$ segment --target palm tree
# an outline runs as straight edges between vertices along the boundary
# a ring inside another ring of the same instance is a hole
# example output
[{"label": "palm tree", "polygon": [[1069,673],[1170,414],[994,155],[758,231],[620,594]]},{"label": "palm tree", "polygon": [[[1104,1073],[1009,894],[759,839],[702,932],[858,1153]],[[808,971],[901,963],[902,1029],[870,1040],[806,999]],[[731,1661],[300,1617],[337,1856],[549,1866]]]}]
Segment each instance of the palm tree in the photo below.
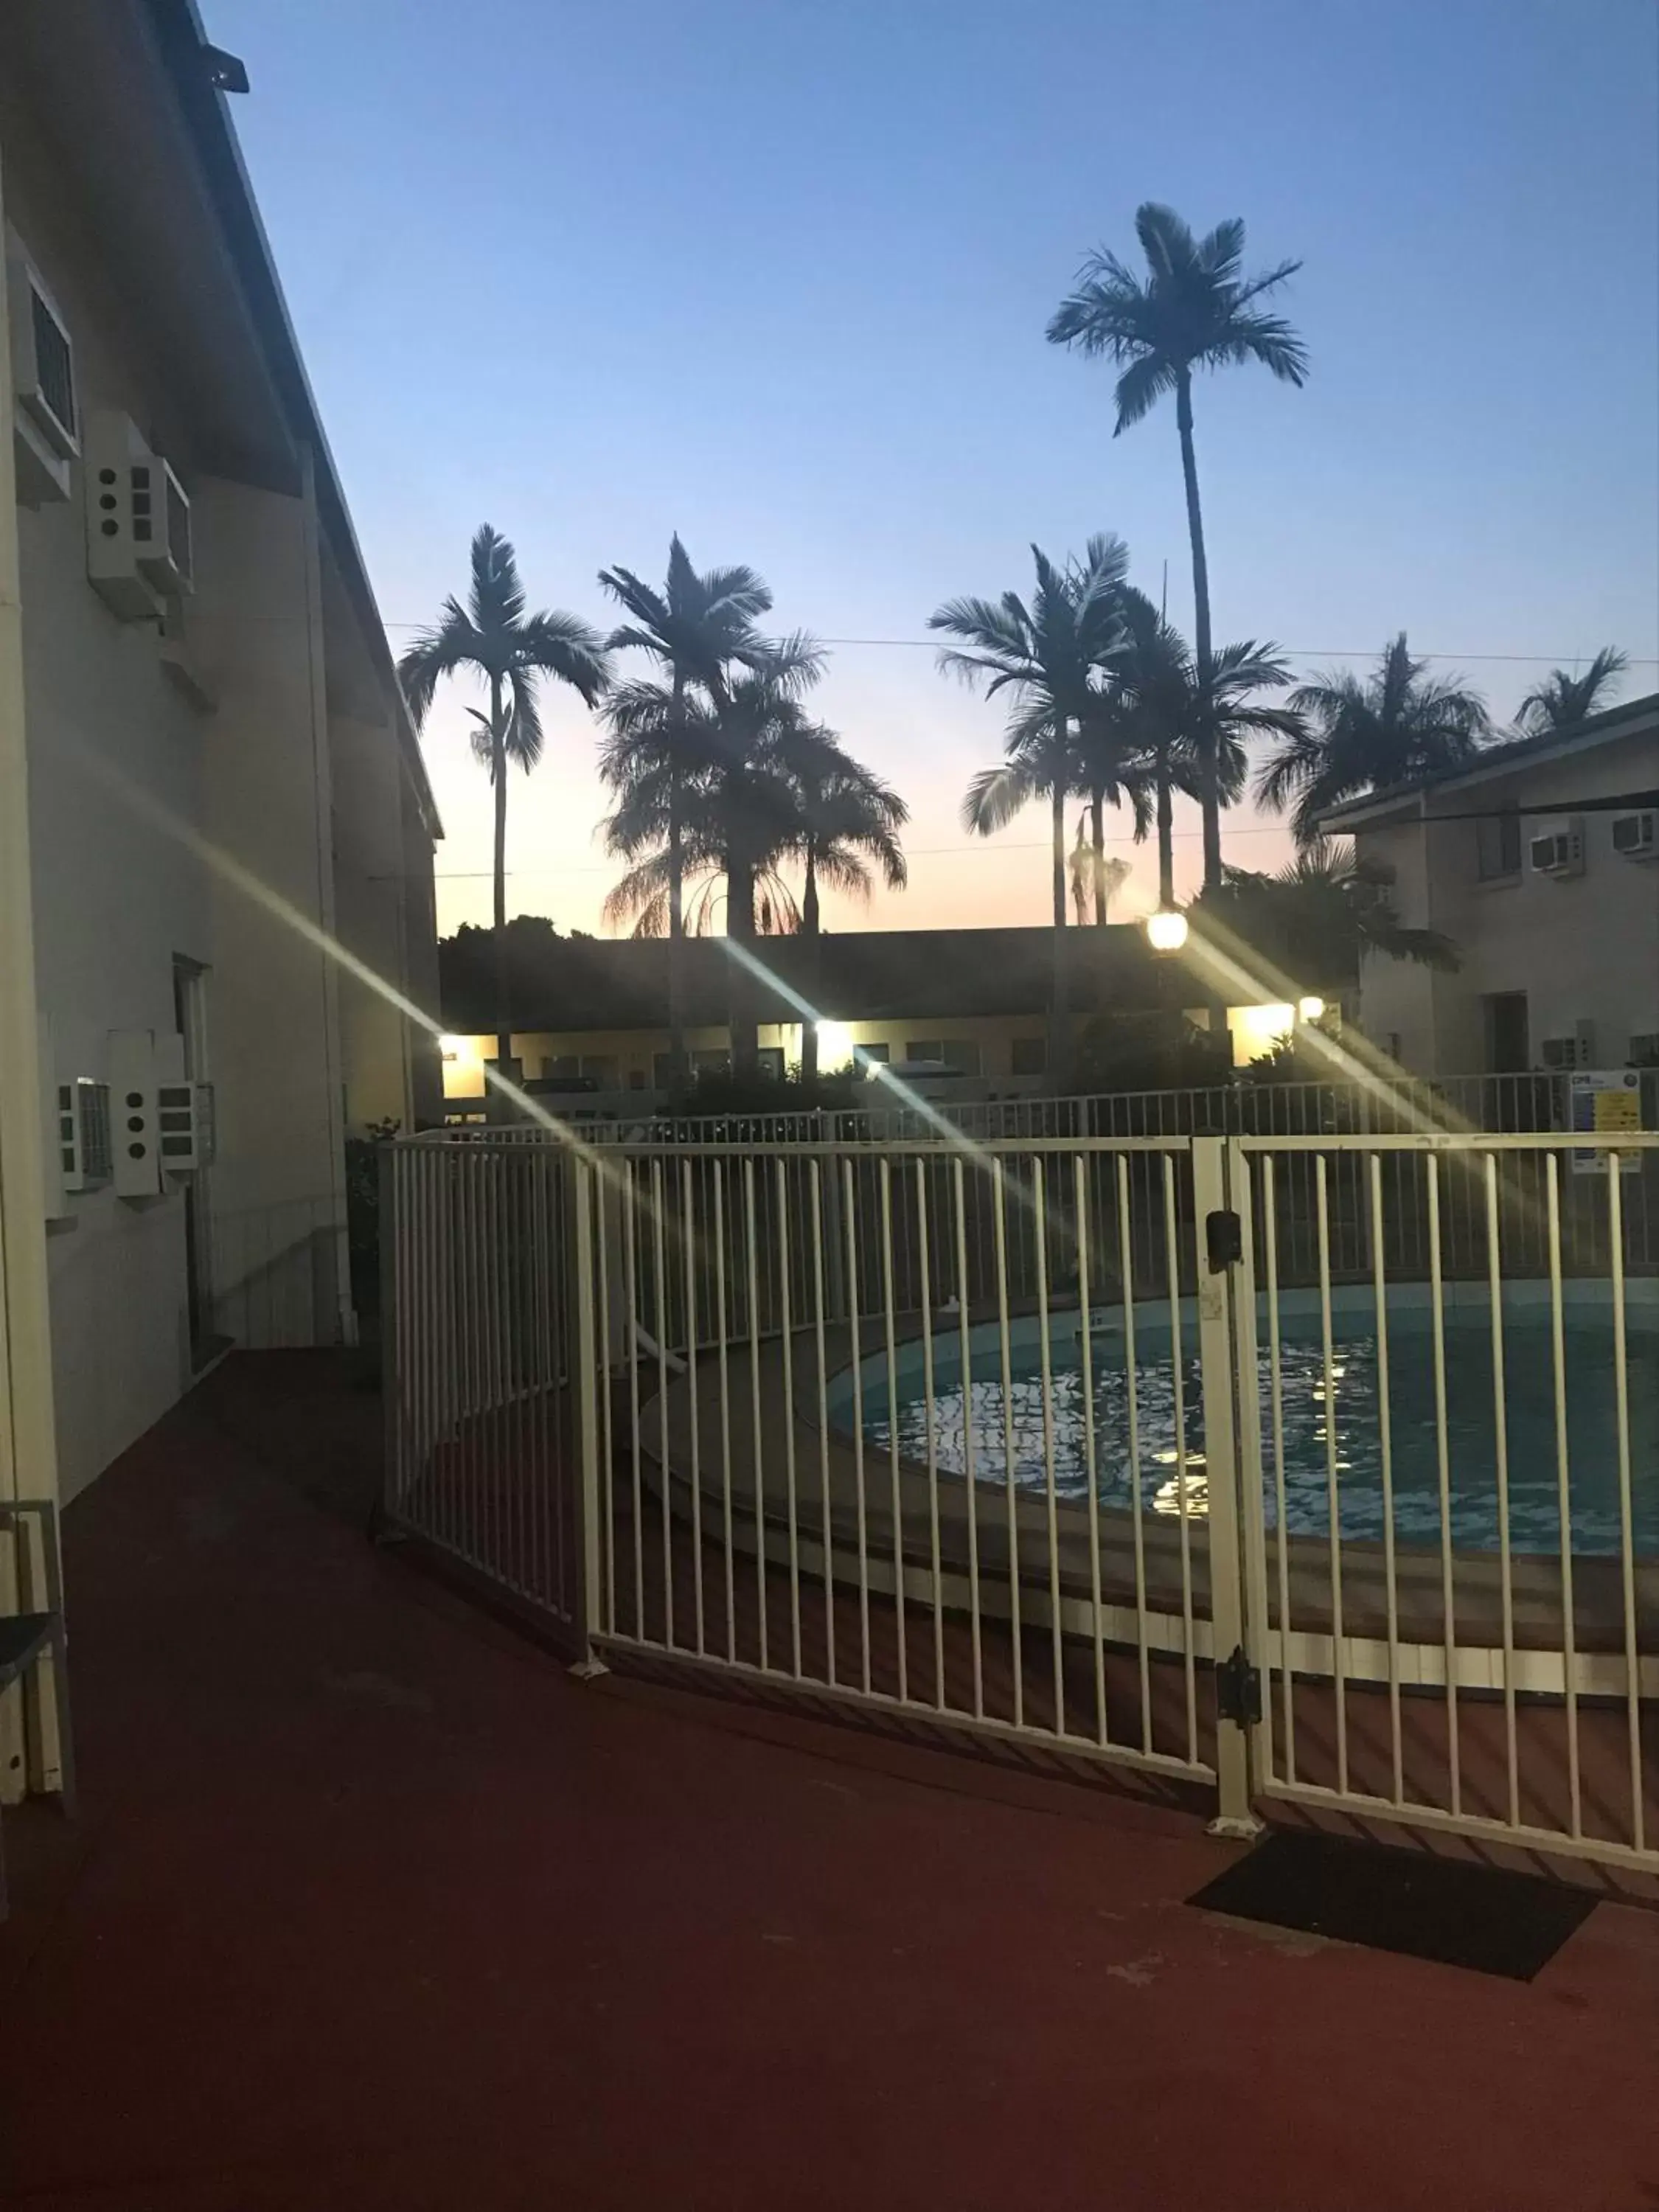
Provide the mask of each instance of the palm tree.
[{"label": "palm tree", "polygon": [[738,565],[698,573],[676,533],[671,541],[666,580],[659,591],[622,566],[602,571],[599,581],[629,617],[607,640],[611,650],[637,650],[650,656],[667,678],[665,719],[659,717],[666,884],[671,1089],[681,1090],[686,1075],[684,1009],[684,871],[678,755],[687,737],[688,703],[695,691],[714,708],[726,698],[732,668],[753,665],[769,652],[754,623],[772,607],[772,592],[753,569]]},{"label": "palm tree", "polygon": [[1305,847],[1319,838],[1321,817],[1346,800],[1377,788],[1414,781],[1467,766],[1490,733],[1490,720],[1484,701],[1459,678],[1431,681],[1425,661],[1413,659],[1403,632],[1385,648],[1376,669],[1363,679],[1350,672],[1327,672],[1292,693],[1289,706],[1304,719],[1302,730],[1291,733],[1259,770],[1256,784],[1257,802],[1277,812],[1291,807],[1291,827],[1298,844]]},{"label": "palm tree", "polygon": [[1581,675],[1557,669],[1522,700],[1516,715],[1516,728],[1522,735],[1536,736],[1571,728],[1596,711],[1602,703],[1602,695],[1628,667],[1628,657],[1622,650],[1603,646]]},{"label": "palm tree", "polygon": [[[1165,392],[1175,392],[1192,556],[1197,665],[1201,671],[1210,663],[1212,632],[1208,573],[1193,435],[1192,373],[1256,361],[1281,380],[1300,387],[1309,370],[1305,346],[1291,325],[1254,304],[1297,271],[1300,261],[1288,261],[1248,279],[1243,275],[1244,224],[1237,218],[1223,222],[1200,241],[1169,207],[1148,201],[1139,208],[1134,222],[1149,272],[1143,282],[1107,248],[1086,258],[1073,290],[1049,320],[1048,340],[1107,358],[1122,369],[1115,388],[1115,435],[1141,419]],[[1218,769],[1206,760],[1201,766],[1205,884],[1221,880]]]},{"label": "palm tree", "polygon": [[1120,722],[1121,743],[1140,754],[1155,793],[1160,907],[1173,906],[1173,795],[1177,790],[1194,796],[1212,789],[1220,805],[1231,805],[1242,796],[1246,779],[1246,744],[1266,734],[1292,741],[1302,731],[1301,716],[1291,708],[1266,704],[1256,695],[1289,684],[1290,672],[1275,644],[1249,640],[1230,644],[1212,654],[1206,671],[1180,634],[1137,588],[1126,586],[1120,601],[1129,642],[1117,674],[1114,710]]},{"label": "palm tree", "polygon": [[489,713],[472,708],[474,754],[489,769],[494,790],[493,905],[498,1060],[511,1058],[506,900],[506,832],[508,764],[516,762],[526,773],[536,766],[544,748],[538,688],[548,677],[571,685],[591,708],[606,689],[609,673],[605,651],[596,631],[574,615],[558,611],[528,614],[514,548],[487,524],[471,542],[471,582],[465,606],[450,596],[435,626],[419,635],[398,661],[398,674],[416,728],[422,727],[441,679],[469,672],[489,684]]},{"label": "palm tree", "polygon": [[[783,641],[774,654],[721,680],[719,702],[683,695],[676,702],[672,687],[635,684],[617,693],[608,716],[611,732],[601,754],[601,775],[617,794],[617,805],[605,826],[607,848],[634,864],[606,899],[608,919],[634,917],[640,934],[657,934],[678,905],[684,929],[684,888],[691,878],[724,878],[727,935],[751,957],[758,930],[758,897],[775,883],[778,859],[789,850],[799,828],[795,775],[818,740],[800,699],[821,667],[821,656],[808,639]],[[752,1073],[757,1054],[753,977],[747,960],[734,957],[727,980],[733,1073]]]},{"label": "palm tree", "polygon": [[[903,890],[908,875],[897,834],[909,818],[908,806],[886,782],[845,753],[834,732],[819,727],[808,743],[796,749],[788,770],[794,793],[798,827],[788,850],[804,866],[805,879],[799,909],[801,933],[808,941],[805,994],[815,1010],[821,1001],[820,884],[860,900],[869,899],[874,867],[889,890]],[[815,1084],[818,1071],[817,1026],[810,1017],[803,1021],[801,1073],[805,1085]]]},{"label": "palm tree", "polygon": [[1271,876],[1231,869],[1220,890],[1204,893],[1203,905],[1270,959],[1296,975],[1323,979],[1339,973],[1357,981],[1361,959],[1367,955],[1404,960],[1442,971],[1454,972],[1460,964],[1456,945],[1441,933],[1403,924],[1389,895],[1395,872],[1382,861],[1357,859],[1351,842],[1321,838],[1305,846],[1291,863]]},{"label": "palm tree", "polygon": [[1068,855],[1064,811],[1077,782],[1076,731],[1097,712],[1105,675],[1124,647],[1124,633],[1116,603],[1127,574],[1128,552],[1120,538],[1104,533],[1090,538],[1084,562],[1059,568],[1034,545],[1036,586],[1030,609],[1012,590],[997,601],[969,597],[948,601],[930,617],[929,627],[961,639],[969,649],[942,648],[939,668],[984,686],[988,698],[1006,690],[1014,702],[1006,730],[1005,763],[975,777],[963,805],[963,826],[987,836],[1002,827],[1033,797],[1047,798],[1051,809],[1054,969],[1048,1068],[1061,1081],[1070,1065],[1070,1011],[1066,975]]}]

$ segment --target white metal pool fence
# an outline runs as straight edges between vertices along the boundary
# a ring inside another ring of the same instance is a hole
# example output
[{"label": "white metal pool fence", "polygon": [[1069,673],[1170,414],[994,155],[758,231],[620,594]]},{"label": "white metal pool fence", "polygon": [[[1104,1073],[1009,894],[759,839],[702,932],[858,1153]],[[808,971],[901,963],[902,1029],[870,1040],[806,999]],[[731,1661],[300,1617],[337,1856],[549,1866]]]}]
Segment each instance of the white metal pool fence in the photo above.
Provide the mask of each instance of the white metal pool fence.
[{"label": "white metal pool fence", "polygon": [[[1565,1071],[1468,1075],[1436,1080],[1380,1073],[1369,1080],[1284,1081],[1242,1072],[1228,1085],[1123,1091],[1054,1097],[1030,1093],[988,1098],[933,1097],[925,1103],[904,1104],[872,1079],[859,1103],[825,1110],[673,1115],[660,1108],[658,1094],[613,1094],[596,1109],[584,1094],[550,1094],[538,1102],[553,1114],[571,1116],[585,1142],[666,1147],[707,1143],[878,1142],[938,1137],[946,1129],[978,1140],[1063,1136],[1120,1137],[1413,1133],[1468,1129],[1510,1133],[1567,1131],[1571,1127],[1572,1075]],[[1659,1128],[1659,1067],[1636,1073],[1643,1128]],[[471,1133],[497,1136],[501,1131],[482,1121],[465,1125]]]},{"label": "white metal pool fence", "polygon": [[[1631,1136],[1613,1159],[1561,1131],[825,1136],[572,1148],[526,1131],[414,1138],[392,1147],[387,1170],[389,1513],[596,1660],[672,1662],[933,1727],[998,1736],[1202,1788],[1235,1825],[1276,1799],[1659,1871],[1659,1560],[1638,1549],[1639,1504],[1659,1476],[1639,1455],[1659,1359],[1659,1135]],[[1591,1377],[1613,1534],[1593,1557],[1577,1544],[1567,1346],[1586,1300],[1607,1322]],[[1497,1540],[1472,1548],[1456,1532],[1472,1472],[1446,1391],[1472,1320],[1486,1350]],[[1297,1525],[1286,1511],[1285,1345],[1294,1311],[1322,1407],[1323,1523]],[[1548,1454],[1561,1523],[1553,1552],[1516,1542],[1509,1489],[1541,1449]],[[1554,1416],[1542,1441],[1511,1420],[1517,1300],[1530,1315],[1525,1358],[1547,1361]],[[1439,1504],[1432,1541],[1401,1536],[1393,1494],[1406,1445],[1430,1455]],[[1364,1408],[1343,1401],[1339,1324],[1362,1314],[1382,1382]],[[1344,1530],[1360,1421],[1379,1533],[1361,1541]],[[1434,1409],[1421,1437],[1392,1432],[1402,1378]],[[908,1388],[913,1422],[868,1434],[865,1394],[895,1407]],[[1063,1485],[1056,1446],[1062,1395],[1085,1479]],[[939,1408],[965,1376],[960,1419],[947,1439]],[[1024,1370],[1028,1432],[1014,1436],[1015,1367]],[[1114,1414],[1097,1421],[1097,1381],[1111,1370]]]}]

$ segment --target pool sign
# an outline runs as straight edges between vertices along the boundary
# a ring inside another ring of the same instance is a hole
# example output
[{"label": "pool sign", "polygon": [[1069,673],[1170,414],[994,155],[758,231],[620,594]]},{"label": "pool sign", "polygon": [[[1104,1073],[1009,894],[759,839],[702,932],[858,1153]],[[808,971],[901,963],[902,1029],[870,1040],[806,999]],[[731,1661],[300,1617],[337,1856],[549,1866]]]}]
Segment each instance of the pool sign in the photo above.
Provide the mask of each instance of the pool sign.
[{"label": "pool sign", "polygon": [[[1636,1070],[1577,1070],[1570,1077],[1569,1126],[1573,1132],[1593,1132],[1603,1141],[1594,1148],[1574,1149],[1571,1164],[1576,1173],[1605,1173],[1608,1144],[1641,1130],[1640,1076]],[[1633,1152],[1622,1156],[1620,1165],[1625,1173],[1636,1173],[1639,1165],[1638,1156]]]}]

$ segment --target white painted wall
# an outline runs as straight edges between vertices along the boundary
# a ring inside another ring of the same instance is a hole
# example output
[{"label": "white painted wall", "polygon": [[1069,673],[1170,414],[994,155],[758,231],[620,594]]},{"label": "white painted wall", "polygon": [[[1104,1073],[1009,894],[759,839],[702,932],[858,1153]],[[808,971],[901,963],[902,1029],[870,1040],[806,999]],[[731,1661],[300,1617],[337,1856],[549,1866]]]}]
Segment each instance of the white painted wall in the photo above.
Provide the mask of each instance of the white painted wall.
[{"label": "white painted wall", "polygon": [[[348,1326],[342,1135],[346,1116],[413,1118],[410,1056],[401,1023],[358,994],[343,1013],[336,972],[321,944],[344,891],[347,937],[402,988],[412,969],[430,974],[431,847],[385,697],[375,725],[344,734],[347,770],[336,786],[319,544],[300,448],[285,482],[252,484],[206,471],[129,282],[73,223],[51,153],[9,127],[4,151],[8,212],[70,322],[82,410],[118,404],[175,464],[191,496],[198,590],[184,605],[184,639],[212,708],[191,706],[164,671],[155,627],[118,620],[87,581],[80,470],[71,501],[18,513],[22,650],[38,1003],[48,1021],[57,1073],[108,1079],[112,1030],[174,1031],[173,961],[179,955],[205,968],[210,1068],[217,1092],[218,1159],[198,1188],[210,1212],[215,1319],[244,1346],[334,1342]],[[48,1245],[62,1494],[70,1498],[176,1400],[191,1380],[183,1190],[177,1185],[139,1204],[101,1190],[73,1196]]]}]

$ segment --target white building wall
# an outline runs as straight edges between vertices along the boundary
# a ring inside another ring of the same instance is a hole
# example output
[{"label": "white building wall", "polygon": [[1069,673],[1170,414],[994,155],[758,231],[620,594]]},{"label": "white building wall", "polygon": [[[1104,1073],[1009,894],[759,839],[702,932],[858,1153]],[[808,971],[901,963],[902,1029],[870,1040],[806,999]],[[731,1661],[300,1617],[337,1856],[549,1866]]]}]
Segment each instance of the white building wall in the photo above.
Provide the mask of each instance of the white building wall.
[{"label": "white building wall", "polygon": [[[82,411],[118,405],[177,466],[191,496],[198,590],[183,605],[185,647],[210,706],[193,705],[165,671],[155,624],[118,620],[88,581],[81,467],[70,500],[17,511],[37,994],[56,1073],[109,1079],[111,1032],[137,1028],[175,1034],[174,960],[201,966],[218,1128],[217,1159],[194,1188],[210,1226],[197,1243],[210,1275],[193,1355],[186,1258],[186,1197],[179,1182],[141,1201],[118,1199],[108,1187],[70,1197],[47,1241],[62,1496],[70,1498],[182,1395],[215,1328],[245,1346],[337,1342],[350,1326],[341,1136],[347,1112],[410,1119],[409,1052],[398,1021],[356,1001],[344,1042],[335,970],[322,942],[335,923],[336,837],[360,845],[356,810],[386,805],[391,867],[381,903],[354,906],[348,933],[370,953],[429,967],[433,955],[407,944],[410,927],[430,927],[431,832],[420,811],[380,787],[398,744],[389,719],[375,733],[374,770],[337,793],[331,777],[319,549],[301,451],[293,448],[287,483],[232,482],[202,465],[173,379],[159,369],[136,300],[54,188],[57,157],[9,123],[4,148],[7,210],[70,326]],[[416,884],[410,912],[392,911],[403,880]]]},{"label": "white building wall", "polygon": [[1360,830],[1359,851],[1395,867],[1396,902],[1404,921],[1439,929],[1455,942],[1462,959],[1457,975],[1440,975],[1397,962],[1368,959],[1362,972],[1362,1023],[1376,1042],[1397,1033],[1402,1062],[1414,1072],[1441,1076],[1483,1072],[1490,1066],[1486,999],[1500,993],[1527,994],[1531,1065],[1540,1067],[1544,1039],[1574,1036],[1580,1022],[1590,1024],[1591,1057],[1600,1066],[1624,1065],[1633,1036],[1659,1030],[1659,863],[1631,861],[1613,850],[1611,813],[1577,814],[1585,848],[1583,873],[1559,878],[1537,873],[1528,865],[1530,839],[1565,818],[1572,801],[1659,787],[1659,727],[1433,793],[1430,803],[1438,816],[1523,804],[1521,869],[1513,878],[1480,880],[1476,821],[1421,819]]}]

